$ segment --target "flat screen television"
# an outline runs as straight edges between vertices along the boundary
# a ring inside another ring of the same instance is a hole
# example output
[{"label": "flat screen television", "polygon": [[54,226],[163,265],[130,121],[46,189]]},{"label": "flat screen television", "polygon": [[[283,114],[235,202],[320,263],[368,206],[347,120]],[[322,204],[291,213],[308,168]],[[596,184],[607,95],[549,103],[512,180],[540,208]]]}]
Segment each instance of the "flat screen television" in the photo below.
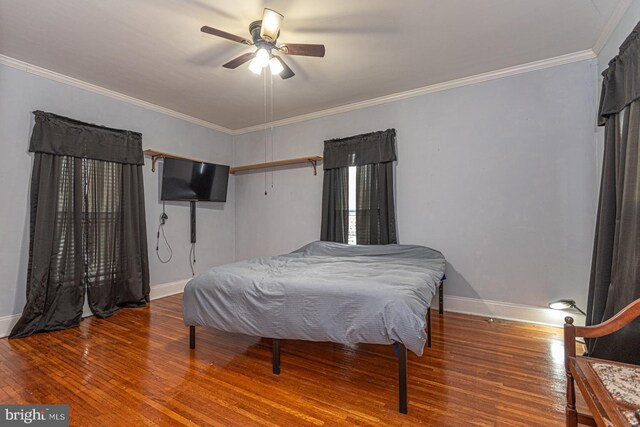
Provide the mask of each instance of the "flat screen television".
[{"label": "flat screen television", "polygon": [[163,163],[163,169],[161,199],[167,201],[199,201],[226,202],[229,172],[229,166],[225,165],[214,164],[167,157]]}]

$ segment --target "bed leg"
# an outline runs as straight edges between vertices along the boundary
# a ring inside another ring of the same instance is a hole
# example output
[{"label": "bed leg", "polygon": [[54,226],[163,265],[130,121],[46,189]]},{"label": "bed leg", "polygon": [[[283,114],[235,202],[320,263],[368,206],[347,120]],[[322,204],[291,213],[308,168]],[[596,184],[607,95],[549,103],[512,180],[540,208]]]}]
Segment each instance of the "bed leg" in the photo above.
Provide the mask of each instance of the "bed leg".
[{"label": "bed leg", "polygon": [[439,283],[438,289],[439,297],[439,314],[442,315],[444,310],[444,302],[443,287],[443,283],[442,279]]},{"label": "bed leg", "polygon": [[191,349],[195,349],[195,341],[196,337],[195,332],[195,326],[190,326],[189,329],[189,348]]},{"label": "bed leg", "polygon": [[432,308],[428,307],[427,312],[427,342],[428,348],[432,348],[432,337],[431,316],[431,309]]},{"label": "bed leg", "polygon": [[403,414],[407,414],[408,410],[407,403],[407,350],[404,344],[398,342],[398,348],[399,352],[398,357],[399,390],[399,412]]},{"label": "bed leg", "polygon": [[273,374],[278,375],[280,374],[280,340],[275,338],[272,341],[272,356]]}]

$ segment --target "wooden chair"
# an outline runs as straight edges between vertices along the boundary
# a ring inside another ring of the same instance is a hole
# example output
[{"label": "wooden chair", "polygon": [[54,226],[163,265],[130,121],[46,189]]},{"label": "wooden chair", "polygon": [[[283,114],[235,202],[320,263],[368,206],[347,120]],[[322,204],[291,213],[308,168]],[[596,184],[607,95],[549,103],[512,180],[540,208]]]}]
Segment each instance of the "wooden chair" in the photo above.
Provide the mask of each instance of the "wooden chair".
[{"label": "wooden chair", "polygon": [[[565,317],[564,333],[565,365],[567,382],[566,426],[576,427],[578,423],[593,426],[606,425],[608,421],[606,415],[592,409],[602,407],[596,402],[591,402],[590,397],[583,394],[592,411],[592,415],[577,412],[574,380],[582,381],[582,378],[575,377],[578,367],[578,359],[585,359],[576,356],[576,337],[595,338],[611,334],[621,329],[640,315],[640,299],[637,299],[610,319],[598,325],[588,326],[574,326],[572,317]],[[597,396],[605,400],[606,396]],[[582,390],[583,384],[579,382]]]}]

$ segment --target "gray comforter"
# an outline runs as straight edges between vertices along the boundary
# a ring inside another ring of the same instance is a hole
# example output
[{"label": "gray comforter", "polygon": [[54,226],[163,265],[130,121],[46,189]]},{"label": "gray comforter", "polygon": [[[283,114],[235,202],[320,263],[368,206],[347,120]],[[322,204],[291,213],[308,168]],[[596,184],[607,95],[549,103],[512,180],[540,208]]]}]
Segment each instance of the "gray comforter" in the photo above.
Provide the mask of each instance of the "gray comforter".
[{"label": "gray comforter", "polygon": [[355,246],[326,242],[313,242],[289,254],[270,257],[262,257],[213,268],[191,280],[184,290],[183,314],[185,325],[203,325],[226,331],[263,337],[337,342],[346,344],[365,343],[387,344],[399,342],[418,355],[422,354],[426,339],[426,313],[445,270],[445,260],[440,252],[423,246],[407,245]]}]

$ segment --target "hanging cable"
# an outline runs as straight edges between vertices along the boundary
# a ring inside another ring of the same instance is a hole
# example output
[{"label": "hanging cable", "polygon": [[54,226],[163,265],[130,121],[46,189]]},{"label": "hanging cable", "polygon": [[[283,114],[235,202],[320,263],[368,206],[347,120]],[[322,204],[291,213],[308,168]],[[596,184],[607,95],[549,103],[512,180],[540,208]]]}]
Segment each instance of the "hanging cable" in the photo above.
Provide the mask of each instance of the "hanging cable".
[{"label": "hanging cable", "polygon": [[[165,203],[163,200],[163,209],[162,213],[159,218],[159,223],[157,232],[156,247],[156,253],[157,257],[161,263],[165,264],[169,262],[172,258],[173,252],[172,254],[172,249],[169,243],[165,233],[164,226],[168,217],[165,211]],[[163,260],[159,252],[159,248],[160,234],[162,234],[163,240],[169,251],[169,256],[167,260]]]},{"label": "hanging cable", "polygon": [[194,265],[196,263],[195,250],[195,243],[192,243],[189,255],[189,264],[191,269],[192,275],[193,276],[195,276]]}]

